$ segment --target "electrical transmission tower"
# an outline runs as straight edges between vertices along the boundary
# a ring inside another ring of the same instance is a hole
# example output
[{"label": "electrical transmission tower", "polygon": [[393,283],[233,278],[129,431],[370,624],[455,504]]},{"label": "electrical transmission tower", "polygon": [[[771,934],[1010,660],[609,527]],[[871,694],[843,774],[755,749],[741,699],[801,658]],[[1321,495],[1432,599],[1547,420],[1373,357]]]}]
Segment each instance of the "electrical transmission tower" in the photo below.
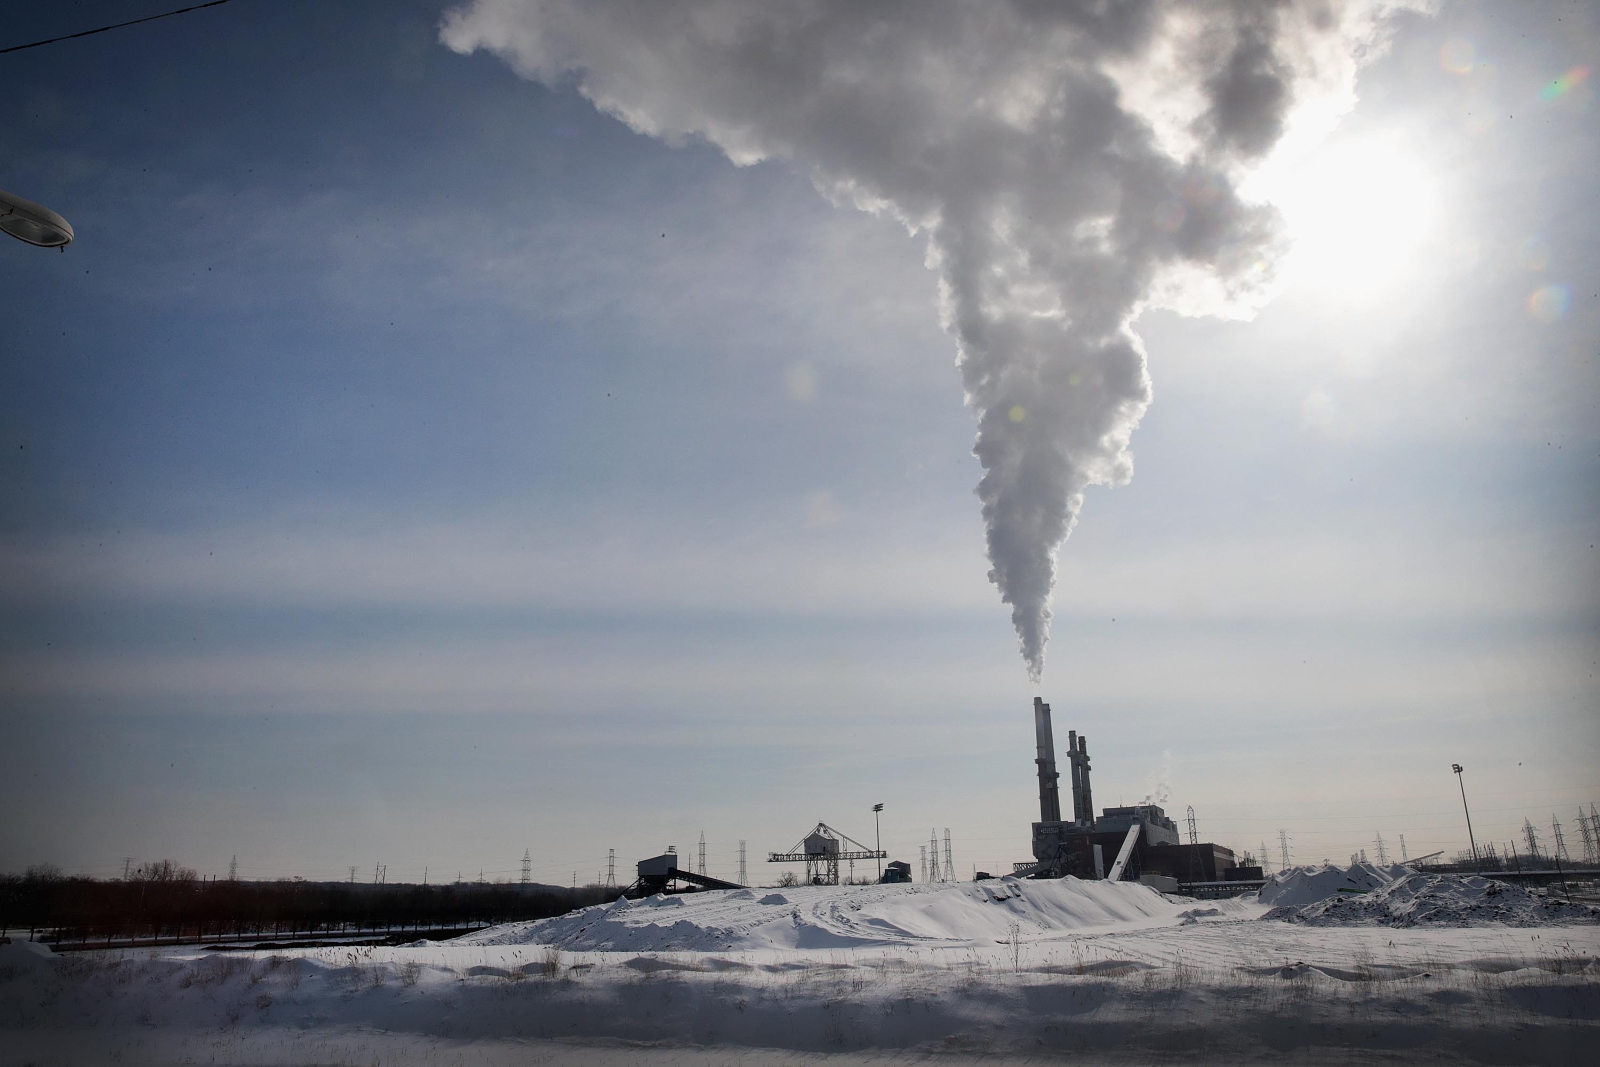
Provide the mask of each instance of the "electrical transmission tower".
[{"label": "electrical transmission tower", "polygon": [[1281,855],[1282,870],[1288,870],[1290,865],[1290,847],[1287,830],[1280,828],[1278,831]]},{"label": "electrical transmission tower", "polygon": [[1189,843],[1192,847],[1198,844],[1198,840],[1195,811],[1192,805],[1188,805],[1187,810],[1186,818]]},{"label": "electrical transmission tower", "polygon": [[928,847],[929,855],[929,882],[941,882],[945,880],[940,868],[939,848],[936,830],[930,829],[930,842]]},{"label": "electrical transmission tower", "polygon": [[237,881],[237,858],[235,854],[230,861],[228,880],[231,882]]},{"label": "electrical transmission tower", "polygon": [[521,884],[525,886],[529,885],[531,881],[531,849],[526,849],[521,864]]},{"label": "electrical transmission tower", "polygon": [[748,885],[747,869],[746,862],[746,841],[740,838],[738,853],[739,857],[738,864],[738,882],[742,885]]},{"label": "electrical transmission tower", "polygon": [[1401,859],[1402,863],[1408,862],[1408,858],[1407,847],[1404,834],[1400,834],[1399,837],[1401,853]]},{"label": "electrical transmission tower", "polygon": [[608,860],[605,885],[608,887],[615,887],[615,849],[611,847],[608,851]]},{"label": "electrical transmission tower", "polygon": [[1376,836],[1375,841],[1375,851],[1379,865],[1388,865],[1388,858],[1385,843],[1380,831]]},{"label": "electrical transmission tower", "polygon": [[924,883],[928,882],[927,851],[927,846],[921,845],[919,848],[919,859],[921,879],[920,880]]},{"label": "electrical transmission tower", "polygon": [[1570,866],[1572,861],[1565,844],[1562,828],[1560,823],[1552,813],[1552,827],[1554,842],[1554,855],[1558,862],[1564,859]]},{"label": "electrical transmission tower", "polygon": [[357,865],[349,865],[348,870],[348,879],[350,884],[354,884],[357,871]]},{"label": "electrical transmission tower", "polygon": [[1263,869],[1263,873],[1266,873],[1265,869],[1270,865],[1270,854],[1264,841],[1259,844],[1260,852],[1260,862]]},{"label": "electrical transmission tower", "polygon": [[950,828],[946,827],[944,831],[944,877],[946,881],[956,881],[955,870],[953,865]]},{"label": "electrical transmission tower", "polygon": [[702,875],[706,875],[706,844],[703,830],[700,834],[698,846],[698,873]]},{"label": "electrical transmission tower", "polygon": [[1536,832],[1530,820],[1526,819],[1523,830],[1530,857],[1536,863],[1540,855]]},{"label": "electrical transmission tower", "polygon": [[1596,862],[1594,837],[1588,821],[1580,806],[1577,818],[1582,842],[1584,861],[1585,866],[1593,866]]}]

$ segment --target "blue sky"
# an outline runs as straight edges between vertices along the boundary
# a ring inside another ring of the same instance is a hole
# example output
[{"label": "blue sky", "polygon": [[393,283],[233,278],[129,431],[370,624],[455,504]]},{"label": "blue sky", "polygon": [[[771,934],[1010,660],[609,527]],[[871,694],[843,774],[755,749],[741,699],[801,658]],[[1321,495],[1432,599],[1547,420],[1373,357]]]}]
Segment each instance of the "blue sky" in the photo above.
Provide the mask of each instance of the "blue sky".
[{"label": "blue sky", "polygon": [[[494,55],[457,55],[436,40],[443,4],[276,5],[242,0],[210,11],[0,58],[0,91],[19,104],[0,141],[0,187],[55,207],[79,233],[66,253],[0,246],[7,327],[0,359],[0,710],[12,772],[1,784],[0,868],[43,862],[109,875],[127,854],[251,874],[326,877],[386,861],[392,878],[461,870],[513,873],[525,847],[545,880],[590,879],[614,846],[622,863],[706,832],[713,868],[790,844],[820,818],[862,838],[883,800],[885,847],[912,860],[931,827],[951,827],[960,870],[1024,859],[1033,811],[1030,697],[1006,610],[987,581],[973,433],[922,246],[893,221],[830,206],[799,161],[736,167],[714,146],[642,137],[568,89],[523,80]],[[1552,79],[1595,62],[1600,26],[1587,4],[1463,5],[1400,20],[1391,51],[1361,72],[1356,108],[1279,189],[1306,245],[1275,299],[1249,321],[1143,314],[1155,400],[1132,439],[1137,471],[1127,486],[1093,489],[1062,556],[1044,697],[1090,741],[1100,804],[1170,790],[1169,810],[1195,805],[1202,835],[1243,850],[1287,827],[1299,859],[1337,858],[1405,832],[1412,853],[1465,846],[1450,762],[1467,764],[1479,836],[1505,841],[1527,815],[1542,826],[1600,798],[1596,521],[1600,447],[1593,80],[1543,100]],[[6,44],[125,18],[128,4],[59,4],[8,18]],[[1560,315],[1529,296],[1554,285],[1569,295]]]}]

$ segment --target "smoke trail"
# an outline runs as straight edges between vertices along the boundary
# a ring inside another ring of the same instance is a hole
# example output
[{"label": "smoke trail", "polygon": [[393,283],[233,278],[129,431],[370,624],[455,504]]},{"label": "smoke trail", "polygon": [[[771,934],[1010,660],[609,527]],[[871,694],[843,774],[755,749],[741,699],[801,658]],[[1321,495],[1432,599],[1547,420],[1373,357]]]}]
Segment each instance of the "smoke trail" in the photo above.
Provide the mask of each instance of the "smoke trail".
[{"label": "smoke trail", "polygon": [[1050,3],[1043,0],[907,0],[903,2],[706,0],[472,0],[446,14],[440,39],[456,52],[490,49],[523,76],[556,87],[568,85],[636,130],[676,143],[695,135],[718,145],[736,165],[783,158],[810,165],[816,187],[837,204],[890,214],[926,240],[928,265],[938,273],[943,323],[955,339],[967,401],[978,418],[979,489],[993,580],[1010,609],[1028,671],[1037,683],[1043,668],[1057,551],[1076,523],[1086,486],[1124,483],[1133,473],[1128,441],[1152,398],[1144,351],[1129,325],[1145,306],[1162,305],[1188,313],[1244,314],[1264,298],[1278,235],[1276,212],[1241,200],[1237,183],[1297,123],[1329,123],[1350,104],[1356,61],[1376,48],[1381,17],[1394,4],[1308,0],[1294,5],[1251,0]]}]

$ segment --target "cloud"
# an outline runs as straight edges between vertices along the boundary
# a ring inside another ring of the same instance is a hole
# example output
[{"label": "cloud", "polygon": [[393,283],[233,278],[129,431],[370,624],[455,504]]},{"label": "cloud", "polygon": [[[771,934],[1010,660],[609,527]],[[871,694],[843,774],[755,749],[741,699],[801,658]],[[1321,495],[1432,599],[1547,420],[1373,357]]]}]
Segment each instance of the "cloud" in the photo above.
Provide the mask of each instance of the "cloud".
[{"label": "cloud", "polygon": [[1157,301],[1191,312],[1243,313],[1266,296],[1279,235],[1275,212],[1242,199],[1237,183],[1305,112],[1335,117],[1349,103],[1357,57],[1373,45],[1386,4],[1132,3],[934,2],[863,4],[842,0],[782,3],[588,0],[473,0],[445,14],[440,39],[458,53],[489,49],[526,78],[577,91],[634,129],[676,145],[702,137],[740,166],[778,158],[809,167],[816,187],[834,203],[893,217],[926,241],[926,260],[939,276],[942,322],[955,339],[967,401],[977,416],[981,500],[992,581],[1008,605],[1029,673],[1037,681],[1043,669],[1058,548],[1074,528],[1088,485],[1124,483],[1133,473],[1128,441],[1152,398],[1144,351],[1129,325],[1143,308]]}]

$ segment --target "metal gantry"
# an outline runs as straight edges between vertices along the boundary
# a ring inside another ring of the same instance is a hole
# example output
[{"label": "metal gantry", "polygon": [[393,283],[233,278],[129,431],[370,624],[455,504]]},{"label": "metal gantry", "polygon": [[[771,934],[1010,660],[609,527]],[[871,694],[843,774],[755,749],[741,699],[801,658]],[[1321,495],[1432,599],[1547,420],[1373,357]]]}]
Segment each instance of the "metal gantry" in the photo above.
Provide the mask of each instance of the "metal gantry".
[{"label": "metal gantry", "polygon": [[806,883],[816,885],[839,885],[839,862],[886,858],[882,850],[870,849],[820,821],[815,827],[787,852],[769,852],[768,863],[801,862],[805,864]]}]

